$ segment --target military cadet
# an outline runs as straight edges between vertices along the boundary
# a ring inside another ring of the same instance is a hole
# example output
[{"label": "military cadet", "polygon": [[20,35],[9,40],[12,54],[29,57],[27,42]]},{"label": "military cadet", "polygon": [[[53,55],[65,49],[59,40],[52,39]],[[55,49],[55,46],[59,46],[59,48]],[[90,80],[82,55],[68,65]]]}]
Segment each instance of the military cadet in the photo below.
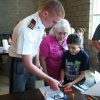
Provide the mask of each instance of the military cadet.
[{"label": "military cadet", "polygon": [[13,31],[11,46],[9,50],[9,54],[11,57],[12,61],[11,65],[10,78],[10,93],[19,92],[31,89],[34,89],[34,78],[33,74],[34,74],[39,77],[45,80],[50,85],[53,90],[57,90],[59,87],[57,86],[61,84],[56,80],[47,75],[41,70],[40,71],[41,67],[39,61],[39,54],[38,54],[40,42],[41,42],[45,27],[46,28],[47,28],[51,27],[56,24],[58,20],[59,20],[65,16],[65,12],[63,7],[61,3],[57,0],[48,0],[45,4],[43,8],[39,11],[34,14],[31,15],[25,18],[18,23],[15,27]]}]

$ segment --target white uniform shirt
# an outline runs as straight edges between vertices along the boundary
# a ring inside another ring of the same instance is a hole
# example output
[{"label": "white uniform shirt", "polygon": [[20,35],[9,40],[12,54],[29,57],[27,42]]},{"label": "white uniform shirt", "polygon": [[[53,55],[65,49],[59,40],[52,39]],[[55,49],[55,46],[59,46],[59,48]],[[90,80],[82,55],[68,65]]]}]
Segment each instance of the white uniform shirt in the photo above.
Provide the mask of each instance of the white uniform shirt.
[{"label": "white uniform shirt", "polygon": [[[39,17],[39,12],[36,13],[31,15],[27,17],[21,21],[17,24],[13,31],[12,40],[11,46],[9,50],[9,55],[12,57],[17,57],[21,58],[22,56],[20,55],[32,55],[34,57],[37,53],[38,52],[40,43],[42,39],[43,33],[44,35],[44,30],[45,28],[41,21]],[[35,25],[33,29],[29,28],[28,26],[30,23],[33,18],[36,22]]]}]

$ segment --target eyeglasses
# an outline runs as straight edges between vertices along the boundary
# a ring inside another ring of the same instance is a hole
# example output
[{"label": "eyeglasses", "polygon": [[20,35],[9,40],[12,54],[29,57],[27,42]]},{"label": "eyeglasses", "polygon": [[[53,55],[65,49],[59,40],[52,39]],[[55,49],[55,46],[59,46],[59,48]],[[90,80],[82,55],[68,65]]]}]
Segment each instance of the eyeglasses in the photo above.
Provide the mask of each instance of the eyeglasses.
[{"label": "eyeglasses", "polygon": [[57,32],[57,34],[62,35],[66,35],[68,33],[66,32]]}]

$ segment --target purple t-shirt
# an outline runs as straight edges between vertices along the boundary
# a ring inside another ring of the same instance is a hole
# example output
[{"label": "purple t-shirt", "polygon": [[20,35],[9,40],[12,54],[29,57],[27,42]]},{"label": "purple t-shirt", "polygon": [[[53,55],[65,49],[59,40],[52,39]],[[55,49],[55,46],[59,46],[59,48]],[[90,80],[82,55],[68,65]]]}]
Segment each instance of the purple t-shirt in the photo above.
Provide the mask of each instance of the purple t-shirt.
[{"label": "purple t-shirt", "polygon": [[61,65],[60,67],[61,63],[61,60],[63,52],[63,46],[67,45],[66,44],[66,40],[65,38],[63,42],[61,46],[56,39],[57,38],[53,35],[47,35],[42,41],[40,45],[40,55],[46,57],[46,63],[48,74],[49,75],[54,78],[58,80],[60,80],[60,73]]}]

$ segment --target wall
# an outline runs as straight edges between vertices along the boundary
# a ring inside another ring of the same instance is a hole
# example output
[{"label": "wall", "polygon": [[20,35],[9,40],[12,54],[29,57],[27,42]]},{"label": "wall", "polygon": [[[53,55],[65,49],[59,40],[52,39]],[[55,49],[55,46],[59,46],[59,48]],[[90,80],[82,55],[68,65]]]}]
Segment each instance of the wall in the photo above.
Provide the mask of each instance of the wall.
[{"label": "wall", "polygon": [[90,11],[89,7],[90,9],[89,4],[90,4],[89,1],[91,0],[59,0],[62,1],[63,4],[66,11],[66,20],[67,18],[70,22],[72,27],[76,28],[81,27],[83,27],[87,29],[88,31],[89,25],[89,9]]},{"label": "wall", "polygon": [[6,33],[6,34],[11,32],[15,25],[17,21],[35,12],[37,8],[37,0],[0,0],[0,33]]}]

